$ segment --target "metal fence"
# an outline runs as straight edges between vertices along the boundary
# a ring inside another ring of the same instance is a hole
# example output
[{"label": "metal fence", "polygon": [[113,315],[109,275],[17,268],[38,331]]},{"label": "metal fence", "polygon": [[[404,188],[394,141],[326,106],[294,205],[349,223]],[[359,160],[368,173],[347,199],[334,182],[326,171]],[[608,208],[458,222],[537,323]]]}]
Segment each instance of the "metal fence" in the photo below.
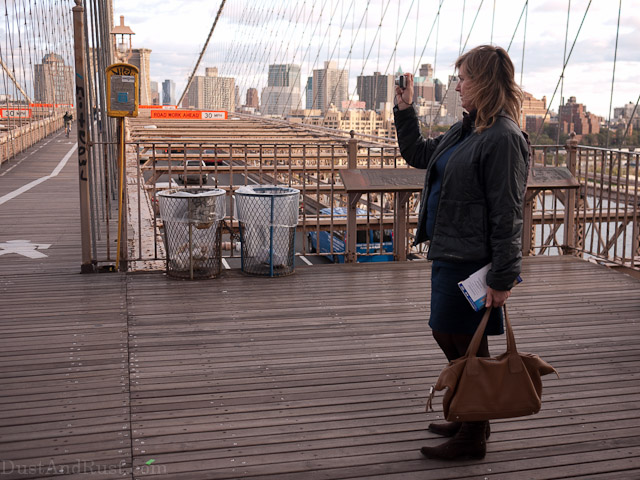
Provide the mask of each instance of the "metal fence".
[{"label": "metal fence", "polygon": [[[245,185],[274,184],[296,188],[301,191],[297,232],[296,253],[298,257],[324,257],[337,262],[345,261],[348,198],[339,172],[349,167],[349,150],[359,169],[399,169],[408,168],[396,147],[377,147],[347,140],[340,142],[273,144],[241,143],[135,142],[127,144],[127,215],[129,222],[126,259],[133,268],[163,268],[162,222],[157,207],[157,192],[167,188],[216,187],[226,191],[227,213],[223,226],[223,258],[238,257],[238,223],[232,199],[237,188]],[[552,255],[571,254],[600,260],[636,269],[640,269],[638,170],[640,153],[580,146],[571,142],[564,146],[534,146],[533,166],[537,168],[566,167],[580,183],[576,190],[542,189],[534,193],[531,210],[525,213],[531,217],[531,243],[524,255]],[[394,258],[389,247],[393,242],[391,234],[396,218],[394,195],[382,192],[370,192],[362,196],[357,206],[358,261]],[[427,247],[413,248],[420,194],[414,193],[409,199],[405,214],[406,242],[401,247],[409,258],[424,257]],[[112,248],[102,250],[98,263],[113,263],[116,251]],[[102,203],[114,202],[114,188],[101,189]],[[115,175],[104,161],[100,179],[113,179]],[[106,157],[109,145],[95,144],[94,148]],[[108,228],[104,228],[106,245],[112,244]]]},{"label": "metal fence", "polygon": [[545,255],[572,254],[634,269],[640,269],[640,187],[639,174],[640,152],[580,146],[573,140],[565,146],[534,146],[534,165],[539,168],[565,167],[578,179],[579,187],[574,195],[563,189],[555,191],[544,190],[537,195],[532,213],[533,221],[531,249],[524,254]]},{"label": "metal fence", "polygon": [[[238,221],[232,196],[239,187],[250,185],[282,185],[300,190],[299,220],[297,230],[296,255],[301,256],[323,256],[335,261],[344,261],[345,249],[347,196],[339,172],[348,166],[348,143],[288,144],[284,145],[235,143],[219,144],[190,143],[139,142],[127,144],[127,159],[128,213],[130,221],[129,261],[148,263],[165,258],[161,238],[162,221],[157,206],[157,192],[169,188],[215,187],[227,191],[227,216],[224,223],[223,255],[227,257],[238,256]],[[358,244],[361,260],[372,259],[381,254],[388,255],[390,231],[393,227],[394,209],[393,196],[387,193],[372,192],[362,197],[358,207]],[[385,169],[408,168],[400,156],[397,148],[365,146],[357,149],[357,168]],[[408,224],[415,229],[418,194],[409,199]],[[103,261],[113,261],[113,256]]]}]

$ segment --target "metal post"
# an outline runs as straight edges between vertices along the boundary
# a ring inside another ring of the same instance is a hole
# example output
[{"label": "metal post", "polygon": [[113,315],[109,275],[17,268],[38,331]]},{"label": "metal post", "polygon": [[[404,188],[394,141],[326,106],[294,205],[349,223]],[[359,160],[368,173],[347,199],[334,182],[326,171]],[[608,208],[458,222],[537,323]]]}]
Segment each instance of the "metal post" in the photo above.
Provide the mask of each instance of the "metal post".
[{"label": "metal post", "polygon": [[[347,242],[345,256],[345,263],[355,263],[357,260],[357,244],[356,240],[357,236],[357,204],[361,194],[348,193],[347,218]],[[355,137],[355,133],[352,129],[350,133],[351,137],[348,141],[347,145],[348,163],[348,169],[357,169],[357,161],[358,141]]]},{"label": "metal post", "polygon": [[127,243],[127,197],[125,141],[125,118],[120,116],[118,124],[118,187],[119,191],[118,204],[118,226],[117,249],[116,270],[121,271],[127,271],[128,266]]},{"label": "metal post", "polygon": [[399,261],[407,261],[406,235],[406,227],[407,203],[411,193],[403,192],[395,192],[395,198],[394,233],[393,241],[394,253],[394,260]]},{"label": "metal post", "polygon": [[76,116],[78,152],[79,181],[80,213],[82,256],[81,273],[91,273],[96,271],[91,254],[92,241],[91,237],[89,176],[88,172],[89,168],[87,144],[87,130],[89,118],[88,107],[86,99],[85,75],[84,52],[85,47],[84,26],[84,9],[82,5],[82,0],[75,0],[76,5],[73,9],[74,33],[74,45],[76,78]]},{"label": "metal post", "polygon": [[[576,205],[576,190],[569,189],[566,196],[565,215],[564,222],[565,226],[564,231],[563,245],[562,249],[564,254],[572,254],[575,250],[575,245]],[[578,142],[576,139],[576,135],[573,131],[566,145],[567,157],[567,168],[575,178],[577,168],[577,150]]]}]

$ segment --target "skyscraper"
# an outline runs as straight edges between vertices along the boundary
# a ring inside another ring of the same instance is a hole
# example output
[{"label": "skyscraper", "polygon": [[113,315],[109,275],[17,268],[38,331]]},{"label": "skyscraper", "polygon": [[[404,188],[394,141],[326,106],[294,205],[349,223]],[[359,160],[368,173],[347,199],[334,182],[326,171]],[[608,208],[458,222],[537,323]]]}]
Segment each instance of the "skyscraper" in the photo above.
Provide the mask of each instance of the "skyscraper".
[{"label": "skyscraper", "polygon": [[338,70],[336,62],[332,61],[325,61],[324,65],[324,69],[313,71],[313,95],[312,108],[319,109],[325,113],[331,105],[341,108],[342,102],[348,100],[348,70]]},{"label": "skyscraper", "polygon": [[162,84],[162,105],[175,105],[176,103],[175,88],[175,84],[171,79],[166,79]]},{"label": "skyscraper", "polygon": [[443,105],[446,109],[446,116],[442,123],[445,125],[450,125],[463,118],[463,110],[459,93],[455,91],[458,81],[458,76],[449,76],[449,87],[445,94],[445,98],[443,100]]},{"label": "skyscraper", "polygon": [[381,75],[380,72],[374,72],[374,76],[357,76],[357,90],[360,100],[365,102],[367,110],[383,111],[386,103],[392,104],[395,92],[394,75]]},{"label": "skyscraper", "polygon": [[259,99],[258,92],[256,88],[248,88],[247,90],[246,97],[246,101],[245,106],[253,108],[258,108],[259,106]]},{"label": "skyscraper", "polygon": [[219,77],[217,67],[205,68],[205,76],[195,76],[187,93],[186,98],[186,104],[191,107],[202,109],[222,110],[229,112],[235,111],[235,79],[227,77]]},{"label": "skyscraper", "polygon": [[308,77],[307,80],[305,92],[306,102],[305,108],[308,110],[312,109],[313,105],[313,77]]},{"label": "skyscraper", "polygon": [[292,64],[275,64],[269,66],[268,81],[268,86],[262,90],[260,110],[262,114],[282,116],[288,115],[292,109],[300,108],[301,97],[300,86],[300,66]]},{"label": "skyscraper", "polygon": [[151,104],[154,105],[159,105],[160,103],[159,86],[157,81],[151,81],[150,83],[151,95]]},{"label": "skyscraper", "polygon": [[73,68],[70,66],[66,66],[62,57],[54,53],[48,53],[43,57],[42,64],[36,64],[34,70],[34,99],[40,103],[57,104],[74,104],[74,81]]},{"label": "skyscraper", "polygon": [[446,89],[446,85],[439,80],[440,79],[435,78],[434,81],[435,95],[435,99],[437,102],[441,102],[444,96]]},{"label": "skyscraper", "polygon": [[131,58],[130,58],[129,63],[139,68],[139,105],[147,105],[151,104],[152,98],[150,80],[150,56],[151,50],[149,49],[139,48],[141,49],[133,49]]},{"label": "skyscraper", "polygon": [[269,66],[268,81],[268,86],[289,87],[300,89],[300,66],[293,64],[274,64]]},{"label": "skyscraper", "polygon": [[433,68],[431,64],[422,64],[419,70],[419,76],[431,79],[433,78],[433,72],[434,72]]}]

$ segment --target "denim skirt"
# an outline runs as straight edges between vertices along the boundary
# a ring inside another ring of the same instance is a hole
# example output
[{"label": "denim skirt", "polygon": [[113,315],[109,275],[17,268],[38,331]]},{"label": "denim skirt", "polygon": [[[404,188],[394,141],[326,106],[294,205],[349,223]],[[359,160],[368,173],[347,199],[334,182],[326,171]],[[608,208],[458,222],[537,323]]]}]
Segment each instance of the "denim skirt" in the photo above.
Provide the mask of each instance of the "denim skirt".
[{"label": "denim skirt", "polygon": [[[475,263],[455,263],[439,261],[433,261],[431,279],[431,299],[430,304],[431,308],[429,324],[432,329],[443,333],[473,335],[485,312],[485,308],[476,313],[464,296],[457,284],[489,262]],[[484,334],[488,335],[499,335],[504,333],[502,309],[493,308]]]}]

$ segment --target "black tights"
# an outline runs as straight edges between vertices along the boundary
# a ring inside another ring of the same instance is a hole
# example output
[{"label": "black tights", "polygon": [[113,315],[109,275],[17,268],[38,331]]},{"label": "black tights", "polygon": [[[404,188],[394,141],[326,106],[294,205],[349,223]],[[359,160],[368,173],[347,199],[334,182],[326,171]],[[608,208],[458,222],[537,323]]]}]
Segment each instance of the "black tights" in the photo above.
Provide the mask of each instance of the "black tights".
[{"label": "black tights", "polygon": [[[473,336],[472,335],[458,334],[449,334],[433,330],[432,332],[434,338],[446,356],[449,361],[451,361],[461,357],[465,354]],[[487,336],[483,336],[482,340],[478,349],[477,356],[480,357],[488,357],[490,356]]]}]

